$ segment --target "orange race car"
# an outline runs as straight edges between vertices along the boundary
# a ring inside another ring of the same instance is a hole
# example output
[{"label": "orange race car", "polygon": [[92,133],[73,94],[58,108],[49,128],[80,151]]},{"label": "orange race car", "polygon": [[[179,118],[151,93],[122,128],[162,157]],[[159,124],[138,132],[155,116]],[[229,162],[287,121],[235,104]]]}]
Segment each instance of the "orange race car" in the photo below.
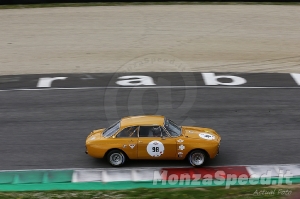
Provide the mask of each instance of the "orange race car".
[{"label": "orange race car", "polygon": [[95,158],[106,158],[111,165],[116,167],[121,166],[129,159],[162,159],[179,160],[188,159],[191,165],[197,167],[202,165],[207,159],[211,159],[219,154],[219,150],[221,138],[220,135],[213,130],[208,128],[195,127],[189,126],[179,126],[169,119],[168,119],[163,116],[152,115],[150,116],[139,116],[125,117],[111,126],[105,129],[100,129],[92,131],[86,140],[86,153]]}]

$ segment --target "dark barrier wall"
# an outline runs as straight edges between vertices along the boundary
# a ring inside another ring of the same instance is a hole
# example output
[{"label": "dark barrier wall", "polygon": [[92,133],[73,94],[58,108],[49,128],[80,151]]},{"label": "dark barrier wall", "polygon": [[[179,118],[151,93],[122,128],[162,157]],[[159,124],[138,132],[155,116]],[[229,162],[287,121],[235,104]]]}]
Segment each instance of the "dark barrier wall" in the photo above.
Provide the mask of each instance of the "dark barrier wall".
[{"label": "dark barrier wall", "polygon": [[0,4],[2,5],[7,4],[7,5],[18,4],[35,4],[52,3],[76,3],[99,2],[114,2],[112,1],[107,1],[91,0],[0,0]]},{"label": "dark barrier wall", "polygon": [[[80,3],[97,2],[122,2],[120,1],[110,1],[92,0],[0,0],[0,4],[29,4],[46,3]],[[133,0],[132,2],[134,2]],[[137,0],[136,2],[138,2]]]},{"label": "dark barrier wall", "polygon": [[[45,3],[80,3],[97,2],[107,2],[105,3],[114,2],[122,2],[120,1],[110,1],[92,0],[0,0],[0,4],[35,4],[40,3],[38,4]],[[258,1],[252,0],[245,1],[239,0],[233,0],[229,1],[223,0],[215,1],[204,0],[200,1],[191,1],[194,2],[299,2],[300,0],[292,1],[272,0],[274,1],[262,1],[256,0]],[[128,2],[177,2],[175,1],[125,1]],[[188,2],[192,2],[190,1],[185,1]]]}]

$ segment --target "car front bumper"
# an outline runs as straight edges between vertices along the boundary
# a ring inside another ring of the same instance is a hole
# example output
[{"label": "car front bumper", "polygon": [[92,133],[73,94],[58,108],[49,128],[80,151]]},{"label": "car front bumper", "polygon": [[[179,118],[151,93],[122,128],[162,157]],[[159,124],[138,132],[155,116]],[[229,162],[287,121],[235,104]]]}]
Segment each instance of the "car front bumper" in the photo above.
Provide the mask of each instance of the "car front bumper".
[{"label": "car front bumper", "polygon": [[220,149],[219,151],[220,147],[220,143],[219,143],[217,151],[217,155],[219,155]]}]

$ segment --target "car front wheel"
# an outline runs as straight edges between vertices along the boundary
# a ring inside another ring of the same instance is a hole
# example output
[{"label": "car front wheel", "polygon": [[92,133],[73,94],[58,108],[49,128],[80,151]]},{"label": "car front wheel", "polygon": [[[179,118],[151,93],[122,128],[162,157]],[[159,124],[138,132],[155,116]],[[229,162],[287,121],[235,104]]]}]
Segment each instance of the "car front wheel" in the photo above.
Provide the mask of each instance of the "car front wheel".
[{"label": "car front wheel", "polygon": [[190,153],[188,158],[191,165],[195,167],[199,167],[203,165],[205,163],[206,159],[206,153],[204,151],[200,150],[195,150]]},{"label": "car front wheel", "polygon": [[119,167],[123,165],[124,164],[126,160],[126,156],[125,155],[122,151],[118,150],[114,150],[110,151],[107,155],[107,159],[110,164],[115,167]]}]

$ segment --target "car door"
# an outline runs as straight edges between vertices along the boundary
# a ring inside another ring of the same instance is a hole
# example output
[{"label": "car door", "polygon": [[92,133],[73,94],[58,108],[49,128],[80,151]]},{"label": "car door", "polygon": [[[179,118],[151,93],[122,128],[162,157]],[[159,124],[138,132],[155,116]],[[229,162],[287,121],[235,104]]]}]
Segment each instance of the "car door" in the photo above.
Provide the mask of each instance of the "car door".
[{"label": "car door", "polygon": [[176,159],[176,153],[177,149],[176,148],[177,146],[176,139],[169,136],[167,132],[160,126],[140,126],[139,130],[138,147],[138,159]]},{"label": "car door", "polygon": [[137,157],[137,149],[138,135],[138,131],[139,127],[137,126],[129,126],[131,127],[127,127],[119,131],[115,137],[116,141],[119,143],[120,143],[121,148],[120,149],[124,151],[130,159],[136,159]]}]

